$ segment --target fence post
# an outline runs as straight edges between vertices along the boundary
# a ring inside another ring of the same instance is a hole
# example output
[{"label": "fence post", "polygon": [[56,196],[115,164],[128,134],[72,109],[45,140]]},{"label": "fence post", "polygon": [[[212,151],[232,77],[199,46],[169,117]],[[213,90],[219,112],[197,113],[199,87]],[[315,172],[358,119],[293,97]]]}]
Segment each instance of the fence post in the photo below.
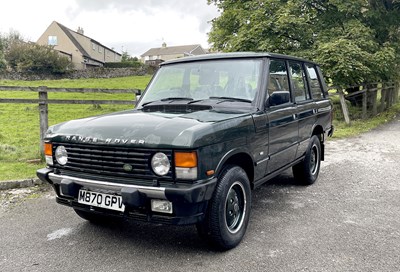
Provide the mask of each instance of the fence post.
[{"label": "fence post", "polygon": [[394,103],[397,103],[399,100],[400,82],[395,82],[395,99]]},{"label": "fence post", "polygon": [[391,94],[390,103],[391,105],[389,106],[393,106],[396,102],[396,86],[395,82],[392,82],[391,85]]},{"label": "fence post", "polygon": [[48,107],[47,98],[48,100],[47,87],[45,86],[41,86],[38,88],[39,98],[39,106],[40,126],[40,150],[41,156],[44,156],[44,142],[45,134],[48,128]]},{"label": "fence post", "polygon": [[371,95],[372,111],[372,116],[376,116],[378,112],[377,101],[377,95],[378,91],[377,86],[374,86],[375,90],[373,90]]},{"label": "fence post", "polygon": [[385,83],[382,83],[381,92],[380,110],[380,112],[383,112],[386,108],[385,104],[386,102],[387,91],[386,88]]},{"label": "fence post", "polygon": [[350,121],[349,114],[347,106],[344,95],[343,90],[338,90],[340,101],[342,109],[343,114],[346,124],[350,124]]},{"label": "fence post", "polygon": [[367,88],[362,94],[362,119],[366,119],[367,117],[367,90],[368,92]]}]

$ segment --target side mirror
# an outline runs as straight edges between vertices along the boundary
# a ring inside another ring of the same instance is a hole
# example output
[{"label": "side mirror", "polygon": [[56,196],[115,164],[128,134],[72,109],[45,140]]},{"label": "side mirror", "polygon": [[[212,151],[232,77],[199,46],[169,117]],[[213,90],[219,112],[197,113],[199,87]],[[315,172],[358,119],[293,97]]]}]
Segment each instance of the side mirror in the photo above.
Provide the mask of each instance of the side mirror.
[{"label": "side mirror", "polygon": [[269,97],[267,101],[267,105],[271,106],[275,106],[287,103],[291,102],[290,101],[290,93],[286,91],[275,91],[277,92],[273,92]]}]

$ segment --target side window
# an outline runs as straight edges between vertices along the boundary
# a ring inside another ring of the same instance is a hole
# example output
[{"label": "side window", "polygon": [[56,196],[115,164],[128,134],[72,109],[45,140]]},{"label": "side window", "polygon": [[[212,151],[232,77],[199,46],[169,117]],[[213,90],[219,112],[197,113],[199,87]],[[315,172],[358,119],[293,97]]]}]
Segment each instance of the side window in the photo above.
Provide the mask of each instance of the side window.
[{"label": "side window", "polygon": [[267,88],[268,96],[270,100],[270,105],[275,106],[291,102],[288,75],[286,64],[284,60],[277,60],[271,59],[269,67],[269,75],[267,84]]},{"label": "side window", "polygon": [[306,68],[308,73],[310,85],[310,87],[313,99],[317,100],[323,98],[323,92],[321,87],[320,82],[318,79],[316,68],[310,64],[306,64]]},{"label": "side window", "polygon": [[292,82],[293,82],[293,91],[295,98],[295,102],[299,102],[311,99],[310,98],[310,96],[306,86],[307,86],[305,73],[301,63],[295,62],[289,62],[290,66],[290,70]]}]

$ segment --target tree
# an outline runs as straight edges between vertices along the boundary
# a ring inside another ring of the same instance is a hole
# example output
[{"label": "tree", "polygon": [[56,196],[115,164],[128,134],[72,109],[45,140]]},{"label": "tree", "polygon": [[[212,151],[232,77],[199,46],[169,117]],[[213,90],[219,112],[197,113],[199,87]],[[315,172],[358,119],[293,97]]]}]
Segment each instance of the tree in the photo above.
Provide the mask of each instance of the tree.
[{"label": "tree", "polygon": [[221,16],[212,20],[212,29],[208,36],[214,50],[227,51],[266,51],[294,55],[307,58],[320,63],[326,75],[331,83],[338,86],[345,86],[381,80],[391,80],[399,78],[400,36],[400,0],[293,0],[209,0],[209,4],[215,4],[221,12]]},{"label": "tree", "polygon": [[122,62],[137,62],[138,60],[138,58],[137,57],[133,57],[130,55],[129,54],[127,51],[122,51],[121,63]]}]

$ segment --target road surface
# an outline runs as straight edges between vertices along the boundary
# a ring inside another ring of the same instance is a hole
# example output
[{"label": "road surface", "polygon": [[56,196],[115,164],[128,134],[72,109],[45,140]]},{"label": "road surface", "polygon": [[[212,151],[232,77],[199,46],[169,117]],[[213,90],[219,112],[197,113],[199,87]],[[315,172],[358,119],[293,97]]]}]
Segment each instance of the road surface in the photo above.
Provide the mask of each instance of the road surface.
[{"label": "road surface", "polygon": [[180,227],[131,222],[120,224],[93,225],[81,219],[69,208],[56,204],[52,191],[47,188],[35,191],[17,190],[0,192],[0,271],[220,271],[400,271],[400,117],[396,120],[373,131],[351,139],[328,141],[327,154],[317,183],[307,187],[297,186],[290,171],[253,191],[252,213],[248,230],[243,242],[235,249],[222,253],[211,250],[197,235],[195,226]]}]

